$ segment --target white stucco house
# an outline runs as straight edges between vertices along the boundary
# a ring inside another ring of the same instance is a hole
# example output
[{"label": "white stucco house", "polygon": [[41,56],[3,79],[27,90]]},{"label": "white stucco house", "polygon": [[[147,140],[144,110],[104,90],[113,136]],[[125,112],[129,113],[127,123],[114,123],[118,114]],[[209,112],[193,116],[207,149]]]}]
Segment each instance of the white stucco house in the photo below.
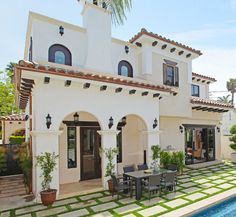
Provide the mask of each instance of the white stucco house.
[{"label": "white stucco house", "polygon": [[[59,189],[63,184],[92,179],[101,178],[101,185],[106,187],[106,180],[104,176],[106,161],[104,154],[99,153],[99,148],[119,147],[120,152],[115,162],[118,173],[122,173],[122,166],[130,164],[151,163],[151,145],[160,144],[165,149],[186,150],[187,163],[195,163],[214,159],[220,157],[220,135],[216,130],[221,119],[221,114],[229,110],[232,106],[209,100],[208,92],[210,83],[215,82],[215,79],[200,75],[192,72],[192,61],[203,54],[199,51],[150,32],[143,29],[129,41],[125,41],[111,37],[111,14],[99,5],[95,5],[92,1],[79,1],[83,6],[83,27],[76,26],[65,22],[30,12],[26,39],[24,60],[20,61],[15,70],[15,79],[17,91],[17,102],[21,109],[25,109],[30,118],[28,122],[34,160],[36,155],[46,151],[59,154],[58,166],[54,173],[52,187]],[[37,195],[40,190],[40,168],[33,167],[33,192]],[[51,123],[46,121],[46,117],[51,118]],[[199,145],[195,148],[197,138]]]}]

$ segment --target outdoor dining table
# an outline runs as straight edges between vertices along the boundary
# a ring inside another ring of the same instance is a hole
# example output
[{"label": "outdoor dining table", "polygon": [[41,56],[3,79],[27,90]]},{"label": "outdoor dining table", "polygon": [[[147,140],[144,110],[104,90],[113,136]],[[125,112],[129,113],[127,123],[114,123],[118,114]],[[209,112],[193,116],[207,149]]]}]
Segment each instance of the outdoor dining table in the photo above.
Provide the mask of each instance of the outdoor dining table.
[{"label": "outdoor dining table", "polygon": [[170,172],[172,171],[165,169],[159,169],[158,171],[154,171],[148,172],[148,173],[143,170],[136,171],[125,173],[123,175],[124,179],[126,179],[130,177],[131,179],[135,180],[135,193],[136,200],[140,200],[142,195],[142,179],[144,179],[154,175],[163,174]]}]

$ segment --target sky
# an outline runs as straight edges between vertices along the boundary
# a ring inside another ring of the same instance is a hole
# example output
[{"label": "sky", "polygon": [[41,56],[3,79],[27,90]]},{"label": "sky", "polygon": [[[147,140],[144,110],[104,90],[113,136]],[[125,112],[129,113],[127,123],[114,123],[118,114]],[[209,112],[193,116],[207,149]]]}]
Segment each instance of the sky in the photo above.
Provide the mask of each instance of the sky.
[{"label": "sky", "polygon": [[[228,94],[226,91],[226,81],[230,78],[236,78],[236,0],[142,0],[132,0],[132,7],[131,11],[127,13],[127,19],[122,26],[112,26],[112,36],[124,40],[128,40],[143,28],[153,32],[177,41],[202,51],[203,55],[193,61],[193,70],[194,72],[216,78],[218,82],[211,85],[210,89],[215,97]],[[46,0],[42,1],[38,0],[1,0],[0,15],[0,26],[1,30],[0,41],[0,70],[3,70],[10,61],[17,62],[24,57],[23,56],[28,16],[29,11],[35,12],[77,25],[82,26],[81,7],[77,0]]]}]

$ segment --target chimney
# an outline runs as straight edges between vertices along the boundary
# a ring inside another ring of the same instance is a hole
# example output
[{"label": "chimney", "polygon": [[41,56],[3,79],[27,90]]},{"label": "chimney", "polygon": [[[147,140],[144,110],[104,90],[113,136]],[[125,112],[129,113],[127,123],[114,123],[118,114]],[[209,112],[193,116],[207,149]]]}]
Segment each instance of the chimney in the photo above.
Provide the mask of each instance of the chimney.
[{"label": "chimney", "polygon": [[78,2],[82,3],[83,7],[82,15],[83,17],[83,26],[86,30],[87,38],[87,55],[85,64],[85,68],[102,72],[108,73],[112,73],[113,71],[111,57],[111,12],[105,9],[106,5],[104,1],[98,0],[81,0]]}]

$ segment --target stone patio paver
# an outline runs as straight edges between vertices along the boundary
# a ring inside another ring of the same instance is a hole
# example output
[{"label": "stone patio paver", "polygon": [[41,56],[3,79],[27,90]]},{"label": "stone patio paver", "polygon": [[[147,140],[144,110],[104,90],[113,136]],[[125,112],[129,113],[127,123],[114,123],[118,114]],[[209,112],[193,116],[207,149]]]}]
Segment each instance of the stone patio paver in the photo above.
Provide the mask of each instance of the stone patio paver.
[{"label": "stone patio paver", "polygon": [[59,206],[69,204],[78,202],[79,201],[75,198],[72,198],[63,200],[56,201],[53,205],[54,206]]},{"label": "stone patio paver", "polygon": [[197,193],[195,193],[185,197],[185,198],[190,200],[193,201],[207,196],[208,195],[199,192]]},{"label": "stone patio paver", "polygon": [[111,197],[113,196],[104,196],[106,197],[98,198],[98,200],[102,202],[106,202],[113,201],[117,199],[117,197],[115,196]]},{"label": "stone patio paver", "polygon": [[95,198],[101,197],[104,195],[101,193],[94,193],[96,194],[84,195],[86,196],[81,196],[80,199],[85,201],[88,200]]},{"label": "stone patio paver", "polygon": [[221,178],[220,176],[209,176],[208,179],[213,180],[215,180]]},{"label": "stone patio paver", "polygon": [[207,179],[201,179],[199,180],[195,180],[196,183],[201,184],[208,182],[210,181]]},{"label": "stone patio paver", "polygon": [[213,194],[217,192],[221,190],[220,189],[212,187],[213,188],[210,188],[201,192],[204,192],[202,193]]},{"label": "stone patio paver", "polygon": [[232,181],[230,181],[230,183],[236,185],[236,180]]},{"label": "stone patio paver", "polygon": [[151,198],[150,202],[149,200],[140,201],[140,203],[144,205],[145,206],[151,206],[155,204],[157,204],[161,202],[164,202],[165,200],[159,197],[154,197],[156,198]]},{"label": "stone patio paver", "polygon": [[191,193],[196,191],[201,190],[201,188],[195,187],[192,187],[184,189],[180,190],[183,191],[185,193]]},{"label": "stone patio paver", "polygon": [[86,209],[82,209],[80,210],[69,212],[62,214],[58,215],[58,217],[75,217],[84,216],[89,214],[89,211]]},{"label": "stone patio paver", "polygon": [[127,197],[129,198],[124,198],[119,200],[119,203],[126,204],[132,203],[136,201],[136,200],[134,197],[132,198]]},{"label": "stone patio paver", "polygon": [[119,206],[120,205],[114,202],[108,202],[110,203],[105,203],[90,207],[94,212],[100,212],[105,210],[112,209]]},{"label": "stone patio paver", "polygon": [[205,188],[209,188],[215,186],[215,184],[213,183],[205,183],[200,185],[202,186],[200,187]]},{"label": "stone patio paver", "polygon": [[77,209],[90,206],[95,205],[98,203],[94,200],[88,200],[90,201],[83,202],[79,202],[74,204],[70,204],[70,207],[73,209]]},{"label": "stone patio paver", "polygon": [[228,181],[231,180],[235,180],[236,178],[236,177],[232,176],[227,176],[229,177],[224,177],[223,179]]},{"label": "stone patio paver", "polygon": [[91,216],[94,217],[112,217],[113,216],[110,212],[106,211],[101,213],[99,213]]},{"label": "stone patio paver", "polygon": [[15,213],[17,214],[15,215],[20,215],[20,214],[32,212],[42,210],[48,208],[46,206],[40,205],[35,205],[37,206],[32,206],[23,208],[21,209],[17,209]]},{"label": "stone patio paver", "polygon": [[183,193],[181,192],[174,192],[170,193],[162,196],[168,199],[172,199],[177,198],[186,194]]},{"label": "stone patio paver", "polygon": [[144,210],[138,212],[139,214],[145,217],[147,217],[161,213],[167,210],[167,209],[159,205],[155,206],[154,206],[150,208],[148,208]]},{"label": "stone patio paver", "polygon": [[50,216],[55,215],[62,212],[67,211],[68,211],[65,206],[61,206],[63,207],[59,207],[45,210],[37,212],[36,215],[37,213],[37,217],[39,217]]},{"label": "stone patio paver", "polygon": [[227,183],[223,184],[222,184],[216,187],[218,187],[223,189],[227,189],[233,187],[234,185]]},{"label": "stone patio paver", "polygon": [[227,181],[223,179],[219,179],[219,180],[212,181],[212,183],[217,184],[221,184],[227,182]]},{"label": "stone patio paver", "polygon": [[141,208],[142,208],[142,207],[136,204],[132,204],[130,205],[125,206],[118,208],[114,209],[113,211],[119,214],[123,214],[129,212],[137,210]]},{"label": "stone patio paver", "polygon": [[187,183],[182,184],[179,186],[186,188],[196,186],[197,184],[193,182],[189,182]]},{"label": "stone patio paver", "polygon": [[173,208],[186,204],[190,202],[188,201],[180,198],[178,199],[177,199],[164,203],[163,204],[171,208]]}]

